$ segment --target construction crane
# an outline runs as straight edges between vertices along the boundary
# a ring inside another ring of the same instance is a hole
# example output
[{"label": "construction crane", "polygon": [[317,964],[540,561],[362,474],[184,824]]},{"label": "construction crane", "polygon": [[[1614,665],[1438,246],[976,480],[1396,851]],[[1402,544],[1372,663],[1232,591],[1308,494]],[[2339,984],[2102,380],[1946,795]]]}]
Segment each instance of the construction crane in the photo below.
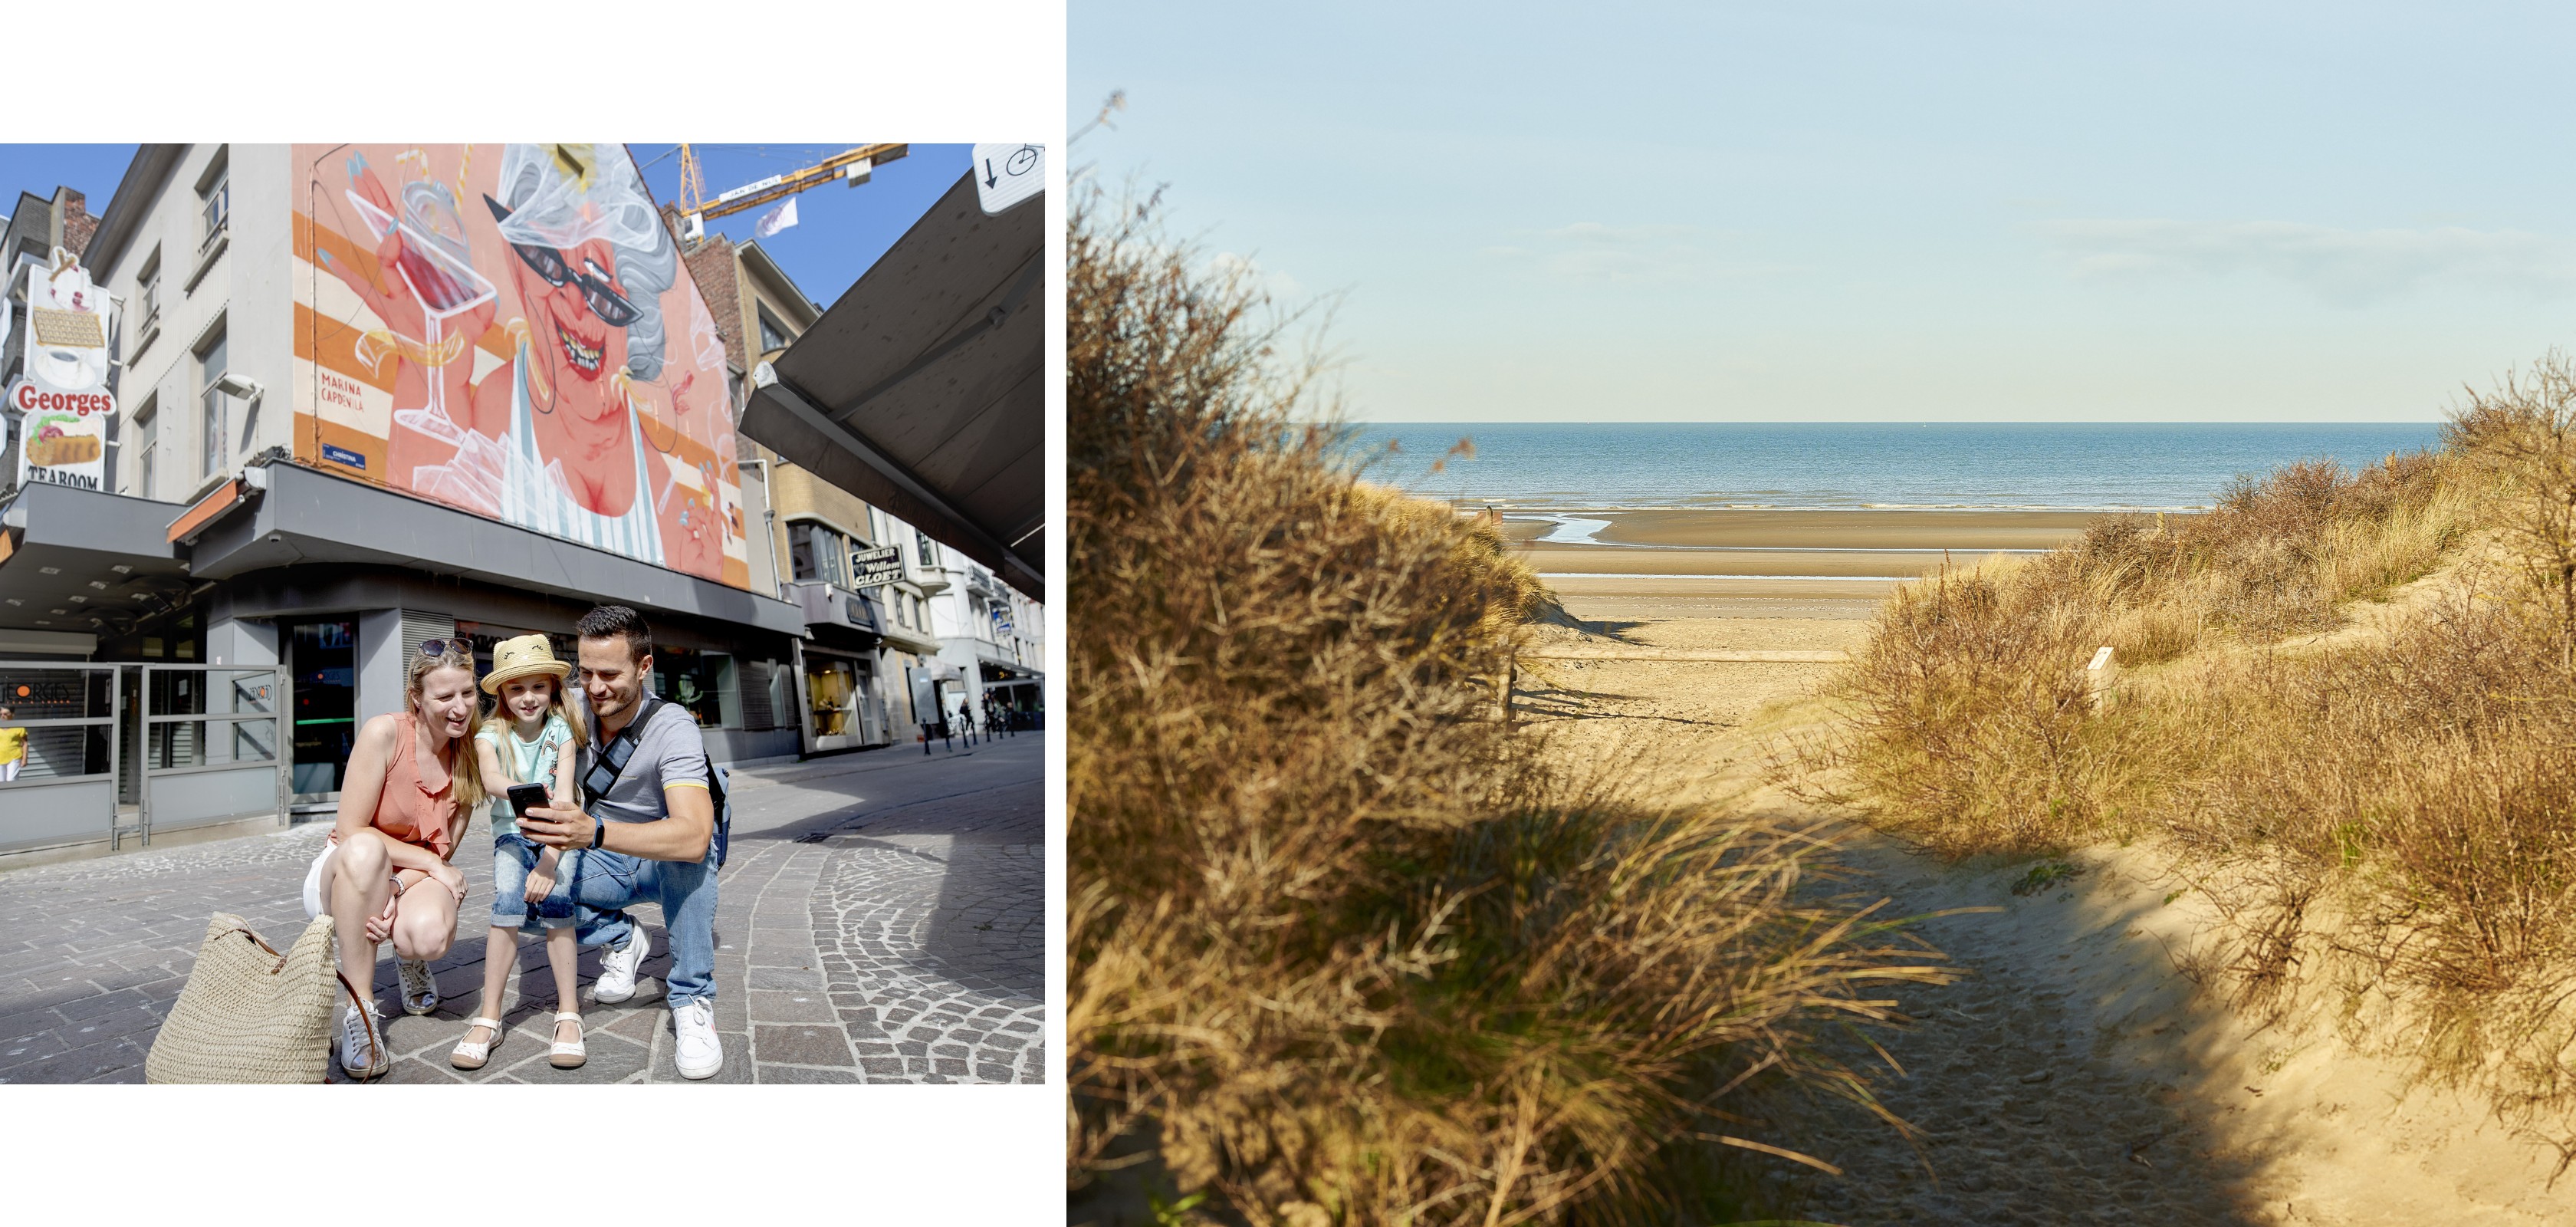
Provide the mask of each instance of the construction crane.
[{"label": "construction crane", "polygon": [[703,170],[690,145],[680,146],[680,207],[691,240],[703,235],[704,221],[752,209],[831,182],[844,181],[853,186],[866,181],[875,166],[907,156],[909,144],[885,143],[860,146],[829,157],[813,165],[731,189],[708,201],[704,195]]}]

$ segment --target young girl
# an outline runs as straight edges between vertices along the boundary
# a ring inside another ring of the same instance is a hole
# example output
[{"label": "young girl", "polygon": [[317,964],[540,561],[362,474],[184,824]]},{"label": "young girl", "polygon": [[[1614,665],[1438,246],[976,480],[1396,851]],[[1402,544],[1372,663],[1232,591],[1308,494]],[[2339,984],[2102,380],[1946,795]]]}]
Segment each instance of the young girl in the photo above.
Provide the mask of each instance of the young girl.
[{"label": "young girl", "polygon": [[568,894],[549,900],[563,874],[558,851],[536,845],[517,833],[515,812],[505,793],[511,784],[539,783],[558,801],[574,796],[574,765],[583,722],[573,714],[565,681],[571,667],[555,657],[545,635],[528,635],[501,642],[494,650],[494,669],[481,686],[500,701],[475,734],[476,748],[490,794],[494,836],[495,891],[487,940],[481,1015],[469,1019],[469,1028],[451,1056],[451,1065],[464,1071],[483,1068],[502,1035],[501,1004],[509,973],[518,960],[518,931],[531,922],[543,927],[558,1003],[550,1064],[558,1068],[577,1068],[587,1060],[577,997],[576,919]]}]

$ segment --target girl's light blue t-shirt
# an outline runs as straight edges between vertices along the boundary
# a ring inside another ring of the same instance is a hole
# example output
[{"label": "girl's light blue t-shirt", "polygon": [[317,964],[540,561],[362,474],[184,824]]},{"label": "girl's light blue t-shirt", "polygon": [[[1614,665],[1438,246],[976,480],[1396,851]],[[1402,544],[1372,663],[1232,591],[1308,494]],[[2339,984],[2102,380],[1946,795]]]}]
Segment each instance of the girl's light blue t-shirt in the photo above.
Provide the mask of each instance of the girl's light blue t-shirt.
[{"label": "girl's light blue t-shirt", "polygon": [[[539,783],[552,792],[556,786],[555,775],[562,751],[571,741],[571,729],[559,715],[550,714],[535,743],[521,740],[506,722],[486,723],[475,735],[495,747],[496,757],[505,756],[504,763],[515,770],[516,782]],[[507,782],[486,781],[491,800],[491,817],[496,838],[515,833],[515,810],[506,797]]]}]

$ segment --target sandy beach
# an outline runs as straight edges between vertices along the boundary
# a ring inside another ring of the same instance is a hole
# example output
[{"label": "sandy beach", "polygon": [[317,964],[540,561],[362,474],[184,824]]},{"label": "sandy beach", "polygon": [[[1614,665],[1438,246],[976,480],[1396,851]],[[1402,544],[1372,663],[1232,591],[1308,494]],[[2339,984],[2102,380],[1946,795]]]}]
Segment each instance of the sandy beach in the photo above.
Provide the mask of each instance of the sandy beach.
[{"label": "sandy beach", "polygon": [[[2220,923],[2185,859],[2154,841],[2074,850],[2066,859],[2082,871],[2062,889],[2016,895],[2027,861],[1988,857],[1946,866],[1860,824],[1837,827],[1850,889],[1888,897],[1892,915],[1933,916],[1921,933],[1972,972],[1954,986],[1907,994],[1911,1025],[1884,1040],[1897,1074],[1857,1047],[1843,1055],[1880,1069],[1885,1103],[1919,1129],[1920,1151],[1876,1119],[1829,1111],[1789,1129],[1846,1174],[1787,1173],[1808,1218],[1849,1224],[2193,1222],[2253,1227],[2470,1223],[2517,1227],[2576,1221],[2576,1182],[2552,1179],[2557,1152],[2501,1126],[2474,1096],[2415,1083],[2403,1062],[2362,1053],[2343,1041],[2325,1001],[2304,1003],[2293,1023],[2263,1028],[2178,968]],[[1640,658],[1645,651],[1848,652],[1864,644],[1872,611],[1893,583],[1834,578],[1703,579],[1693,575],[1758,573],[1742,551],[1673,548],[1761,540],[1805,574],[1834,575],[1835,556],[1938,526],[1954,547],[2019,548],[2036,533],[2079,534],[2082,522],[2032,523],[2011,513],[1920,522],[1918,515],[1753,521],[1723,513],[1660,513],[1676,517],[1626,534],[1656,533],[1664,546],[1554,545],[1527,548],[1544,570],[1596,569],[1618,575],[1548,581],[1581,626],[1543,625],[1535,633],[1553,653],[1523,665],[1514,711],[1559,754],[1666,804],[1720,803],[1833,824],[1834,815],[1783,794],[1768,777],[1784,747],[1820,731],[1828,714],[1814,698],[1838,669],[1833,663]]]}]

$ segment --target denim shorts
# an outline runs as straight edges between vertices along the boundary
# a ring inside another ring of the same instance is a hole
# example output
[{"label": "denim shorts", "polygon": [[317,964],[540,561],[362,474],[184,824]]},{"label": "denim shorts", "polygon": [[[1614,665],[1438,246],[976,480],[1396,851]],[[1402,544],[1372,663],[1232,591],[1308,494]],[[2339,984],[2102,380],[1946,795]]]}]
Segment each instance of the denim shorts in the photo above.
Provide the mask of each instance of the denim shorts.
[{"label": "denim shorts", "polygon": [[575,850],[562,852],[556,867],[554,888],[538,903],[531,905],[523,898],[527,880],[536,866],[542,847],[514,833],[494,837],[494,891],[490,922],[493,927],[554,928],[574,926],[577,920],[573,895],[573,878],[581,868],[582,852]]}]

